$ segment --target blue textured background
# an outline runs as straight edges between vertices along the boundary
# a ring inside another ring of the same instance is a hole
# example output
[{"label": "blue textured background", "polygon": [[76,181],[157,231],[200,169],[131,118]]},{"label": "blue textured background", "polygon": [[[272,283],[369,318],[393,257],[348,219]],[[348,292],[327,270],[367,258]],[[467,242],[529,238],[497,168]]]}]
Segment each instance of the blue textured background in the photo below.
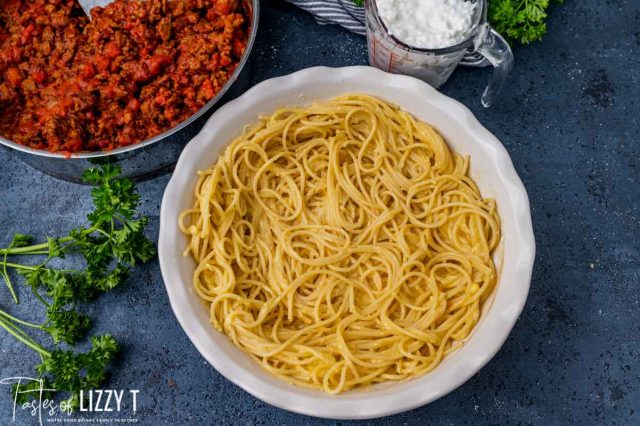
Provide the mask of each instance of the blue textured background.
[{"label": "blue textured background", "polygon": [[[483,109],[478,101],[490,71],[459,68],[442,91],[466,104],[507,148],[530,195],[538,252],[528,304],[504,347],[489,364],[461,388],[423,408],[367,424],[465,425],[469,424],[640,425],[640,104],[640,3],[636,0],[571,0],[551,11],[549,32],[542,43],[515,47],[516,67],[502,100],[490,109]],[[139,412],[134,416],[143,424],[335,424],[282,411],[262,403],[222,378],[195,350],[175,320],[168,303],[156,261],[137,271],[129,283],[90,307],[89,312],[97,321],[96,332],[111,331],[125,347],[108,387],[140,390]],[[365,40],[335,27],[317,25],[309,16],[281,2],[265,1],[255,55],[255,82],[314,65],[340,66],[366,63]],[[40,236],[61,234],[83,222],[91,207],[87,188],[53,179],[17,162],[11,152],[0,149],[0,245],[5,246],[16,231]],[[0,377],[30,373],[37,356],[0,331]],[[168,175],[140,184],[144,212],[151,217],[151,232],[157,237],[159,206]],[[5,288],[0,286],[0,307],[34,319],[41,313],[23,288],[21,306],[14,307]],[[9,424],[12,405],[8,391],[0,388],[0,424]],[[19,424],[34,422],[21,414]]]}]

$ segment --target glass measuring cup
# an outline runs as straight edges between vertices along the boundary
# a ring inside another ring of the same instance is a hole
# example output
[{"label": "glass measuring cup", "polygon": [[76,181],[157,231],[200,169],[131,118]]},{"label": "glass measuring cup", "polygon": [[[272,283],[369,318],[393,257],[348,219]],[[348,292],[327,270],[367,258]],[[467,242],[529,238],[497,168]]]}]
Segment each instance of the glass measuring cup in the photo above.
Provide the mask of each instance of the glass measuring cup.
[{"label": "glass measuring cup", "polygon": [[514,61],[512,51],[503,37],[490,27],[487,21],[487,0],[464,0],[476,3],[472,26],[466,39],[456,45],[444,48],[431,49],[414,47],[402,42],[389,33],[378,11],[376,0],[365,0],[365,17],[370,65],[392,73],[404,74],[416,77],[437,88],[446,82],[463,57],[470,49],[484,56],[494,66],[494,71],[481,99],[483,106],[489,107],[504,84],[513,66]]}]

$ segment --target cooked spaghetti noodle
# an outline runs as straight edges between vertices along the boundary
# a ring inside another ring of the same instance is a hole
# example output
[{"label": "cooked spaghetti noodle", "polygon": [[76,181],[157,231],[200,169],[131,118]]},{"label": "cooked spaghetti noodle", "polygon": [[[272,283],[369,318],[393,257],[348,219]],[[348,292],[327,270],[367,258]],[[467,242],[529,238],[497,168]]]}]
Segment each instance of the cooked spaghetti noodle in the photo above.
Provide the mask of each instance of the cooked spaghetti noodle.
[{"label": "cooked spaghetti noodle", "polygon": [[367,95],[351,94],[304,108],[284,108],[261,120],[231,143],[212,168],[199,172],[193,208],[182,213],[179,227],[190,239],[185,255],[190,253],[198,264],[192,279],[198,295],[208,304],[212,324],[269,371],[289,382],[321,389],[332,394],[381,382],[405,380],[431,371],[466,339],[479,319],[481,306],[493,290],[497,276],[491,253],[500,241],[500,224],[494,200],[483,198],[474,182],[467,176],[469,159],[451,152],[443,139],[434,129],[393,105]]}]

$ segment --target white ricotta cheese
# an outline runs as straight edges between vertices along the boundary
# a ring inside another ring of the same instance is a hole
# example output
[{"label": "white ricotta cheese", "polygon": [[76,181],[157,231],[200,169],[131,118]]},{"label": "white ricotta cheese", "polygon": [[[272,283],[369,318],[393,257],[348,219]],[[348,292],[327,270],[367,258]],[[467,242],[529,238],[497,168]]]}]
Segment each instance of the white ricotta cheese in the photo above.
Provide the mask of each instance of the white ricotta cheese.
[{"label": "white ricotta cheese", "polygon": [[406,44],[420,48],[441,48],[453,46],[465,40],[471,30],[476,3],[471,1],[455,0],[376,0],[378,11],[390,34]]}]

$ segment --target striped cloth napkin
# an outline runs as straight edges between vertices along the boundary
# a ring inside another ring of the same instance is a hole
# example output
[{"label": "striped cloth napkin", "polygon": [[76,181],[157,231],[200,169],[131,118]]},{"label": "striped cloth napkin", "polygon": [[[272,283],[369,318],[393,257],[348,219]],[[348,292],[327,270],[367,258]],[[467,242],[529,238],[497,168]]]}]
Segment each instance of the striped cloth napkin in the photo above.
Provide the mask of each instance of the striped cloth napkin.
[{"label": "striped cloth napkin", "polygon": [[[365,17],[364,8],[356,6],[352,0],[285,0],[314,15],[317,22],[324,25],[329,24],[337,24],[356,34],[365,35]],[[461,61],[461,65],[476,67],[483,67],[489,65],[488,61],[479,54],[470,51]]]}]

